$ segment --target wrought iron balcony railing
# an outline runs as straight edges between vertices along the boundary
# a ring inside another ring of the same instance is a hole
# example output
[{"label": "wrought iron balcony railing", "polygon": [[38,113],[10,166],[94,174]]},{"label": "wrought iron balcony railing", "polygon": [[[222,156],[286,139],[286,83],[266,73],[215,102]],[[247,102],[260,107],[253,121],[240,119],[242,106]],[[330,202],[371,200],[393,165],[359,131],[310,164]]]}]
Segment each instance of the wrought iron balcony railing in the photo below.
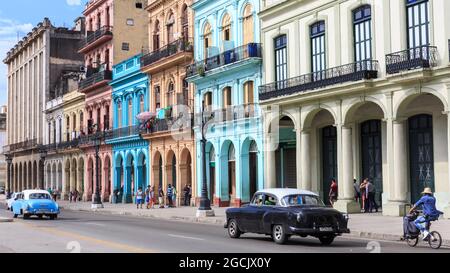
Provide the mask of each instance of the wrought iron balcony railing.
[{"label": "wrought iron balcony railing", "polygon": [[259,100],[267,100],[272,98],[304,92],[337,84],[348,82],[357,81],[365,79],[373,79],[378,77],[378,61],[374,60],[366,60],[332,68],[317,72],[315,72],[284,80],[265,85],[259,87]]},{"label": "wrought iron balcony railing", "polygon": [[163,119],[155,119],[143,124],[139,128],[141,134],[150,134],[170,131],[179,130],[185,129],[193,127],[194,123],[193,115],[189,113],[189,114],[180,115],[179,117],[170,117]]},{"label": "wrought iron balcony railing", "polygon": [[104,26],[99,29],[95,31],[89,31],[87,34],[86,38],[79,43],[79,50],[81,50],[91,44],[98,40],[102,37],[107,36],[113,36],[113,34],[112,30],[113,30],[112,26]]},{"label": "wrought iron balcony railing", "polygon": [[386,70],[387,74],[395,74],[400,72],[405,71],[423,68],[429,68],[433,67],[437,65],[437,47],[433,46],[421,46],[419,47],[413,48],[398,52],[386,55]]},{"label": "wrought iron balcony railing", "polygon": [[209,109],[205,110],[205,113],[200,113],[196,114],[196,121],[195,119],[196,125],[202,124],[201,123],[203,116],[213,116],[213,121],[218,123],[237,120],[242,119],[258,117],[259,115],[259,105],[255,103],[249,103],[251,104],[246,104],[234,106],[229,106],[225,108],[210,111]]},{"label": "wrought iron balcony railing", "polygon": [[193,40],[191,39],[182,38],[177,40],[150,53],[146,54],[141,57],[141,68],[152,64],[160,60],[174,55],[178,53],[185,52],[193,52],[194,47],[193,46]]},{"label": "wrought iron balcony railing", "polygon": [[103,81],[107,81],[112,80],[112,72],[109,70],[105,70],[103,71],[98,72],[94,74],[93,74],[80,82],[79,85],[79,89],[82,90],[86,89],[94,85]]},{"label": "wrought iron balcony railing", "polygon": [[132,126],[115,129],[111,130],[111,132],[107,134],[107,135],[106,139],[109,140],[126,137],[138,135],[140,134],[140,126],[138,125],[134,126]]},{"label": "wrought iron balcony railing", "polygon": [[210,71],[217,68],[251,58],[262,58],[261,44],[255,43],[249,43],[249,44],[226,51],[220,54],[190,65],[186,67],[187,77],[197,76],[196,75],[204,76],[206,72]]},{"label": "wrought iron balcony railing", "polygon": [[62,150],[74,148],[78,147],[78,146],[80,143],[80,138],[77,138],[70,141],[68,141],[62,142],[57,144],[57,149]]}]

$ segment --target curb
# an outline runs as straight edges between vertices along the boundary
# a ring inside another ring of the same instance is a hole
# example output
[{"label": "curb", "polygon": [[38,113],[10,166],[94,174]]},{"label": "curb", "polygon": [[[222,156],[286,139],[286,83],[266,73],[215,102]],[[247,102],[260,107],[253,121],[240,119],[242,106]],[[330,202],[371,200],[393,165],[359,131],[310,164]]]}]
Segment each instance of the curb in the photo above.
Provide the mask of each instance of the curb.
[{"label": "curb", "polygon": [[0,223],[2,223],[13,222],[13,219],[11,218],[4,218],[0,217]]}]

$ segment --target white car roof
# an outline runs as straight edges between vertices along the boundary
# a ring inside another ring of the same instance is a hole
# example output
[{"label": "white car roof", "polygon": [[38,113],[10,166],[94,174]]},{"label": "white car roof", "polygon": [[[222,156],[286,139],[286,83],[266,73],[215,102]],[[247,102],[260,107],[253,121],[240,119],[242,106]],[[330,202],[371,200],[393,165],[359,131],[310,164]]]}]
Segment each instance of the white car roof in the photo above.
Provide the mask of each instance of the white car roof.
[{"label": "white car roof", "polygon": [[275,188],[271,189],[265,189],[255,192],[258,193],[266,193],[271,194],[276,196],[278,200],[280,200],[286,196],[293,195],[299,195],[297,194],[304,195],[308,195],[319,196],[316,193],[309,191],[297,189],[281,188]]},{"label": "white car roof", "polygon": [[45,190],[25,190],[22,192],[25,198],[28,198],[30,194],[38,193],[49,194],[49,192]]}]

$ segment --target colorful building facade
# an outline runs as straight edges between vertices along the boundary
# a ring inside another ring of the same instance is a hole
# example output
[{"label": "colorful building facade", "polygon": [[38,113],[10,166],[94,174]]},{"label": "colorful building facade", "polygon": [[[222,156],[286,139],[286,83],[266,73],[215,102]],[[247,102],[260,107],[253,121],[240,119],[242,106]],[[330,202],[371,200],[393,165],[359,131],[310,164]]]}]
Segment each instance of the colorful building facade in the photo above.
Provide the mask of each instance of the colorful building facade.
[{"label": "colorful building facade", "polygon": [[175,187],[179,193],[176,199],[176,205],[184,204],[184,196],[181,191],[187,184],[195,188],[195,153],[193,133],[191,128],[192,122],[193,90],[186,80],[186,66],[193,61],[193,14],[189,7],[193,2],[189,0],[167,1],[159,0],[150,2],[146,9],[148,13],[149,50],[141,59],[141,70],[151,76],[149,87],[149,111],[155,114],[155,118],[147,132],[143,134],[143,138],[150,141],[149,155],[151,159],[151,184],[155,186],[155,190],[162,188],[166,192],[169,184]]},{"label": "colorful building facade", "polygon": [[[142,1],[91,0],[87,4],[83,14],[86,19],[86,38],[80,45],[79,52],[84,54],[86,69],[86,78],[80,82],[79,91],[85,94],[85,110],[84,131],[86,135],[92,135],[98,132],[104,132],[112,129],[111,101],[112,87],[108,84],[112,79],[112,66],[134,55],[147,45],[146,13]],[[111,168],[112,164],[112,146],[107,144],[103,141],[99,151],[100,158],[99,171],[101,195],[103,200],[110,200],[111,188],[113,172]],[[85,155],[85,183],[84,200],[91,200],[96,186],[94,177],[97,172],[96,166],[95,147],[90,144],[82,144]]]},{"label": "colorful building facade", "polygon": [[149,146],[147,141],[142,139],[140,133],[142,128],[138,119],[136,118],[138,114],[148,112],[148,75],[140,72],[140,61],[141,53],[114,66],[113,69],[113,79],[110,83],[113,89],[112,97],[113,119],[113,130],[105,143],[112,145],[113,153],[113,191],[116,190],[122,193],[120,202],[129,203],[133,201],[132,197],[140,187],[143,191],[147,187],[150,175],[148,148]]},{"label": "colorful building facade", "polygon": [[[204,112],[214,116],[207,127],[206,140],[207,175],[209,196],[216,206],[240,206],[244,203],[248,203],[255,192],[264,187],[262,125],[258,103],[258,96],[257,87],[261,84],[262,74],[262,55],[260,41],[258,12],[260,5],[259,1],[219,1],[199,0],[192,5],[195,15],[195,58],[197,62],[187,67],[188,81],[195,85],[195,112],[197,117]],[[202,162],[202,132],[200,124],[196,124],[195,131],[197,158],[197,162]],[[202,164],[197,164],[197,193],[199,197],[203,178],[202,173]]]}]

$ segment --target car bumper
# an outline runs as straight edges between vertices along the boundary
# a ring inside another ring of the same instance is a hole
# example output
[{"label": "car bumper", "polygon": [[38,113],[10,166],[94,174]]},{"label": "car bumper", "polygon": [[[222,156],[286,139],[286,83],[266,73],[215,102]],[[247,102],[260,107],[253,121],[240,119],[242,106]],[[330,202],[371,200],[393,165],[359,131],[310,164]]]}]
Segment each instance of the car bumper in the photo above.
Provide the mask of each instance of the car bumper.
[{"label": "car bumper", "polygon": [[322,231],[320,228],[301,228],[289,226],[289,230],[292,234],[299,235],[312,235],[312,236],[324,234],[339,234],[350,233],[350,230],[347,228],[341,228],[340,229],[334,228],[330,230],[323,229]]},{"label": "car bumper", "polygon": [[34,215],[58,215],[59,213],[59,211],[50,211],[34,210],[25,210],[24,212],[25,214]]}]

